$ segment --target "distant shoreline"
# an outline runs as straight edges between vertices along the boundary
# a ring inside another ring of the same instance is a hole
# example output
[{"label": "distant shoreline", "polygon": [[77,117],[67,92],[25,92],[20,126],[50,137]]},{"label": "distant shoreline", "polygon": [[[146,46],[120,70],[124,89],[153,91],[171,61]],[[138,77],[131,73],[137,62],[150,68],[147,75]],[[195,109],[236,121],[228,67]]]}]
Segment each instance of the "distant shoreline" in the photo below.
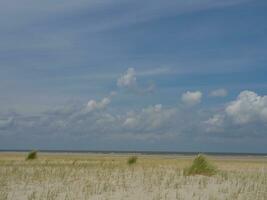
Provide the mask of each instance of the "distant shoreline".
[{"label": "distant shoreline", "polygon": [[[96,150],[38,150],[39,152],[46,153],[63,153],[86,154],[126,154],[124,155],[131,154],[150,155],[173,155],[188,156],[192,156],[196,155],[200,153],[212,156],[258,156],[262,156],[267,157],[267,153],[251,153],[223,152],[185,152],[165,151],[120,151]],[[13,149],[0,149],[0,153],[23,153],[31,151],[31,149],[21,149],[17,150]]]}]

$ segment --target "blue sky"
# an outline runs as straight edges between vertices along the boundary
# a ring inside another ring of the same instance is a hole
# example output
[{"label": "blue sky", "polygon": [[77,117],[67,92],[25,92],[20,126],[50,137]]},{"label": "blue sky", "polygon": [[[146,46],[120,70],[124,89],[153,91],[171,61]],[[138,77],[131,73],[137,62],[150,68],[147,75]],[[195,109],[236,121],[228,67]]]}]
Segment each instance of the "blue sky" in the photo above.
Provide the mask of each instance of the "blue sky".
[{"label": "blue sky", "polygon": [[63,0],[54,1],[18,0],[0,1],[0,143],[0,149],[57,149],[112,150],[219,151],[252,152],[267,152],[267,77],[266,56],[267,48],[267,3],[263,0],[210,0],[190,1],[186,0],[172,1],[155,0],[135,1],[110,0],[92,1],[79,0],[75,1]]}]

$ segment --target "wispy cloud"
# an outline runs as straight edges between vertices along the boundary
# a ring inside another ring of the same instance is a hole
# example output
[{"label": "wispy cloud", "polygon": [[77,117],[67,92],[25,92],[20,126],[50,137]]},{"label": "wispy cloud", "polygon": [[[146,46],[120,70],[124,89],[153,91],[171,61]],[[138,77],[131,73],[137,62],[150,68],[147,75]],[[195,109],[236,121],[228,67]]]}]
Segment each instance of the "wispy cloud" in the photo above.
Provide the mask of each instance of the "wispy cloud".
[{"label": "wispy cloud", "polygon": [[[128,68],[128,70],[117,79],[117,85],[119,88],[128,90],[128,91],[137,93],[141,94],[150,93],[154,91],[155,90],[155,86],[154,84],[150,84],[147,86],[141,86],[137,81],[137,74],[134,68]],[[151,72],[147,73],[145,74],[147,75],[151,75]]]},{"label": "wispy cloud", "polygon": [[222,88],[220,89],[218,89],[211,91],[209,95],[212,97],[223,97],[227,96],[228,92],[226,89]]},{"label": "wispy cloud", "polygon": [[[164,17],[202,10],[212,9],[217,8],[236,5],[248,1],[246,0],[228,0],[224,1],[214,0],[205,0],[192,2],[181,0],[183,1],[165,1],[161,0],[131,1],[114,0],[110,1],[105,0],[100,2],[98,1],[86,1],[82,0],[72,1],[56,2],[49,0],[41,3],[33,0],[28,0],[23,2],[16,0],[9,1],[0,1],[0,11],[5,17],[1,18],[0,23],[3,25],[2,28],[7,29],[22,28],[23,26],[36,25],[48,20],[54,21],[55,16],[59,19],[64,17],[68,19],[69,15],[81,20],[81,19],[87,16],[91,16],[87,22],[91,30],[103,30],[124,25],[134,24]],[[107,13],[109,14],[107,18]]]}]

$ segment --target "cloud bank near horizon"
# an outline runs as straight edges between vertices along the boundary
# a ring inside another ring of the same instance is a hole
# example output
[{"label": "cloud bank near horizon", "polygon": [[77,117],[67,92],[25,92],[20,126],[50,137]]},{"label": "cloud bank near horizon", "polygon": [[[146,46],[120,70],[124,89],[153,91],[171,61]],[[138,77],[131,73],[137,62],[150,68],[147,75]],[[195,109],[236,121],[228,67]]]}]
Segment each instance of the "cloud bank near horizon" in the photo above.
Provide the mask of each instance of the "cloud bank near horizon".
[{"label": "cloud bank near horizon", "polygon": [[[66,105],[60,108],[54,109],[35,115],[29,116],[18,113],[8,113],[0,115],[0,133],[1,137],[6,137],[10,136],[17,137],[33,138],[37,137],[60,138],[93,138],[101,140],[120,141],[150,142],[159,143],[163,141],[180,140],[184,140],[190,137],[192,141],[196,140],[218,140],[228,138],[244,137],[254,139],[266,138],[267,136],[265,132],[267,124],[267,96],[260,96],[256,93],[252,91],[241,91],[235,100],[226,104],[222,111],[218,112],[209,107],[195,106],[209,97],[210,92],[205,95],[200,91],[188,91],[181,94],[181,99],[177,98],[177,104],[173,105],[163,105],[160,103],[153,105],[149,105],[140,109],[133,109],[129,108],[124,111],[112,107],[112,98],[117,98],[124,93],[120,90],[116,91],[111,91],[109,96],[104,97],[100,100],[90,99],[87,104],[82,104]],[[117,83],[118,87],[131,87],[137,85],[135,69],[129,68],[126,73],[117,79]]]}]

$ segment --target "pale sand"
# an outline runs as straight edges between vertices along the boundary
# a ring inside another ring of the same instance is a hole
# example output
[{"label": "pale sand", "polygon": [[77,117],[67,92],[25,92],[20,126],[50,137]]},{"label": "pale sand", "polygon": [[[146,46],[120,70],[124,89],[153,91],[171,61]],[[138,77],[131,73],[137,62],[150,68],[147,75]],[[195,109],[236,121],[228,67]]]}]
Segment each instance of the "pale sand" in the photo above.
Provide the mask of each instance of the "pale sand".
[{"label": "pale sand", "polygon": [[193,156],[157,155],[138,155],[137,163],[131,166],[127,165],[127,158],[131,155],[119,154],[92,154],[46,153],[38,154],[38,159],[33,161],[25,161],[25,153],[0,153],[0,200],[8,199],[13,200],[64,200],[98,200],[103,199],[120,200],[157,200],[161,199],[208,200],[230,200],[234,199],[241,200],[267,200],[267,157],[262,157],[208,156],[209,160],[217,166],[220,171],[218,174],[212,177],[198,176],[183,177],[183,168],[191,164]]}]

